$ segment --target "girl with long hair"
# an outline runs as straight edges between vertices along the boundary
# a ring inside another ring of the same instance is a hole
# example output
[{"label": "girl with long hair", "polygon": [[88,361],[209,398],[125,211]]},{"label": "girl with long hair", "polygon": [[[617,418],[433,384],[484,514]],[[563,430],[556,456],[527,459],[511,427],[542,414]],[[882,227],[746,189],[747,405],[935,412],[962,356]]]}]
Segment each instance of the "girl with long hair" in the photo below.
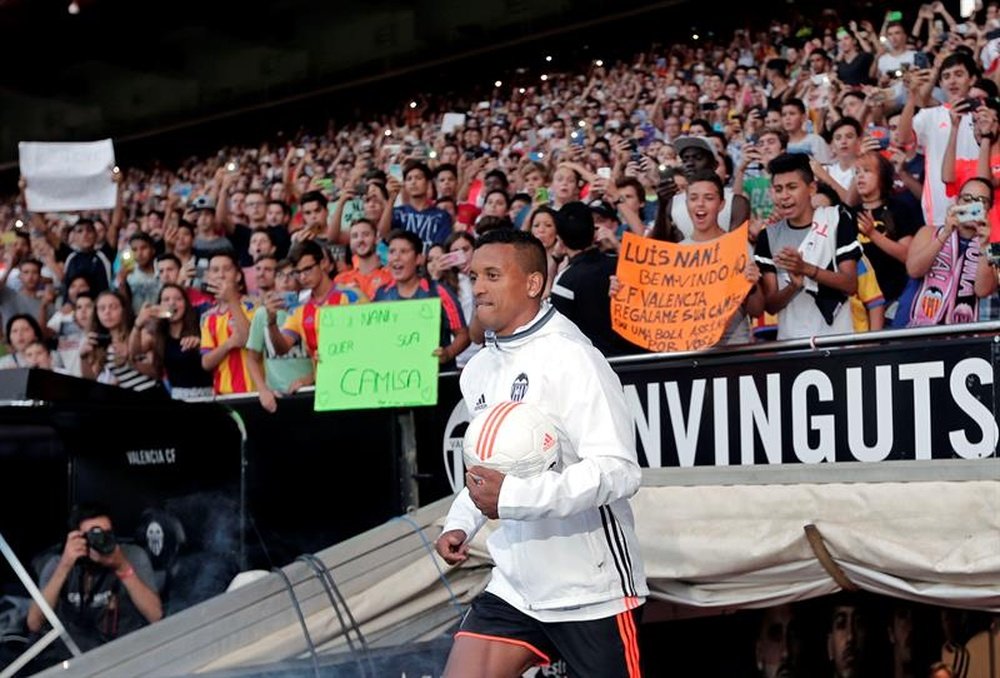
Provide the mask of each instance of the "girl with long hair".
[{"label": "girl with long hair", "polygon": [[[212,376],[202,368],[200,350],[200,327],[198,314],[191,305],[184,288],[175,284],[164,284],[160,291],[156,305],[147,304],[141,309],[130,337],[130,347],[132,355],[137,357],[136,366],[150,377],[160,379],[167,384],[172,398],[181,399],[212,396]],[[139,361],[138,356],[144,356],[144,360]]]},{"label": "girl with long hair", "polygon": [[922,225],[922,214],[909,203],[893,195],[895,171],[890,161],[876,151],[868,151],[861,154],[855,163],[856,174],[855,179],[860,205],[854,209],[858,226],[858,239],[863,245],[865,254],[874,271],[886,305],[886,319],[891,320],[894,316],[898,300],[909,279],[906,269],[906,261],[913,238]]},{"label": "girl with long hair", "polygon": [[81,374],[84,378],[94,379],[99,382],[137,391],[146,391],[156,387],[156,381],[135,368],[129,352],[129,337],[134,325],[134,321],[131,306],[120,293],[106,289],[97,296],[95,312],[86,338],[80,346]]}]

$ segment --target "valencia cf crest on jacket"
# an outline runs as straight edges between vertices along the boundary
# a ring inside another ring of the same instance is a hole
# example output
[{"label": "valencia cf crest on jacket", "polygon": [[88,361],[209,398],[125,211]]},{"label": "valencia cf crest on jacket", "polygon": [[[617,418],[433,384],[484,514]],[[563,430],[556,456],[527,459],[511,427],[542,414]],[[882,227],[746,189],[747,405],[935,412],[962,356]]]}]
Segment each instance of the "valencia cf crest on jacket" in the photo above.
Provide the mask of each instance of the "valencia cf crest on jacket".
[{"label": "valencia cf crest on jacket", "polygon": [[521,401],[525,395],[529,385],[529,381],[527,375],[524,373],[520,373],[513,382],[511,389],[510,399],[513,401]]}]

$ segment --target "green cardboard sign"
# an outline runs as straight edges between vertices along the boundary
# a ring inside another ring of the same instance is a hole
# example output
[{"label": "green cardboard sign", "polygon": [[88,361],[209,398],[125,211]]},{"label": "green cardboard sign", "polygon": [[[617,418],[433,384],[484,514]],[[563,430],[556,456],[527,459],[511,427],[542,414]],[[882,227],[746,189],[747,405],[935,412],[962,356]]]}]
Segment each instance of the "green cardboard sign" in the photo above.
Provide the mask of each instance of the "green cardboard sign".
[{"label": "green cardboard sign", "polygon": [[318,360],[315,390],[314,411],[325,411],[432,405],[437,404],[439,362],[433,351],[440,346],[441,301],[437,298],[404,301],[321,307],[318,313]]}]

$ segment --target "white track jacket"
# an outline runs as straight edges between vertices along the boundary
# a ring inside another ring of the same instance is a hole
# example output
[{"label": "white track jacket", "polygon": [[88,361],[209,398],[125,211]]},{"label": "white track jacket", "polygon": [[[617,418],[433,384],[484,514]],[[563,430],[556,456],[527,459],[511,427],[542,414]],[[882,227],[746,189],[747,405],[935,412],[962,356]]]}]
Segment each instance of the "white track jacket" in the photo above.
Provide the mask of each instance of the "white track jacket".
[{"label": "white track jacket", "polygon": [[[495,564],[487,590],[527,614],[544,622],[596,619],[611,616],[640,605],[649,594],[628,498],[638,490],[641,474],[635,450],[634,425],[628,411],[618,377],[603,356],[571,321],[546,304],[532,321],[508,337],[487,337],[486,345],[462,371],[460,383],[464,399],[472,416],[496,402],[524,399],[552,416],[560,431],[561,463],[554,469],[529,479],[505,476],[499,497],[500,524],[486,542]],[[451,507],[443,530],[460,529],[470,535],[485,519],[463,487]]]}]

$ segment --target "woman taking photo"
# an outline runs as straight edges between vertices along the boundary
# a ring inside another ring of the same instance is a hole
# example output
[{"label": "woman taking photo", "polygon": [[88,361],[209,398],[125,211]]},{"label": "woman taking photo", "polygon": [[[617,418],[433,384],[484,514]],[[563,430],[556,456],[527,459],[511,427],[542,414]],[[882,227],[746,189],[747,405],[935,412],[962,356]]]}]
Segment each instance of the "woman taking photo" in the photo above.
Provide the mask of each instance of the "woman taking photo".
[{"label": "woman taking photo", "polygon": [[962,184],[956,203],[948,208],[943,226],[925,225],[914,237],[907,256],[906,268],[912,280],[907,286],[900,299],[900,309],[893,323],[894,327],[913,327],[968,323],[978,321],[979,299],[994,294],[997,288],[996,269],[982,256],[989,238],[990,229],[987,215],[992,206],[994,188],[989,178],[973,177]]},{"label": "woman taking photo", "polygon": [[191,305],[183,288],[174,284],[166,284],[161,288],[156,305],[146,305],[141,309],[134,328],[130,334],[130,348],[132,356],[146,356],[143,361],[136,360],[137,368],[149,376],[165,382],[173,399],[186,399],[212,396],[212,375],[201,367],[199,315]]},{"label": "woman taking photo", "polygon": [[156,381],[137,370],[130,360],[128,340],[133,324],[131,307],[118,292],[106,290],[98,294],[92,326],[80,348],[81,374],[84,378],[94,379],[101,383],[110,384],[137,391],[145,391],[158,386]]}]

